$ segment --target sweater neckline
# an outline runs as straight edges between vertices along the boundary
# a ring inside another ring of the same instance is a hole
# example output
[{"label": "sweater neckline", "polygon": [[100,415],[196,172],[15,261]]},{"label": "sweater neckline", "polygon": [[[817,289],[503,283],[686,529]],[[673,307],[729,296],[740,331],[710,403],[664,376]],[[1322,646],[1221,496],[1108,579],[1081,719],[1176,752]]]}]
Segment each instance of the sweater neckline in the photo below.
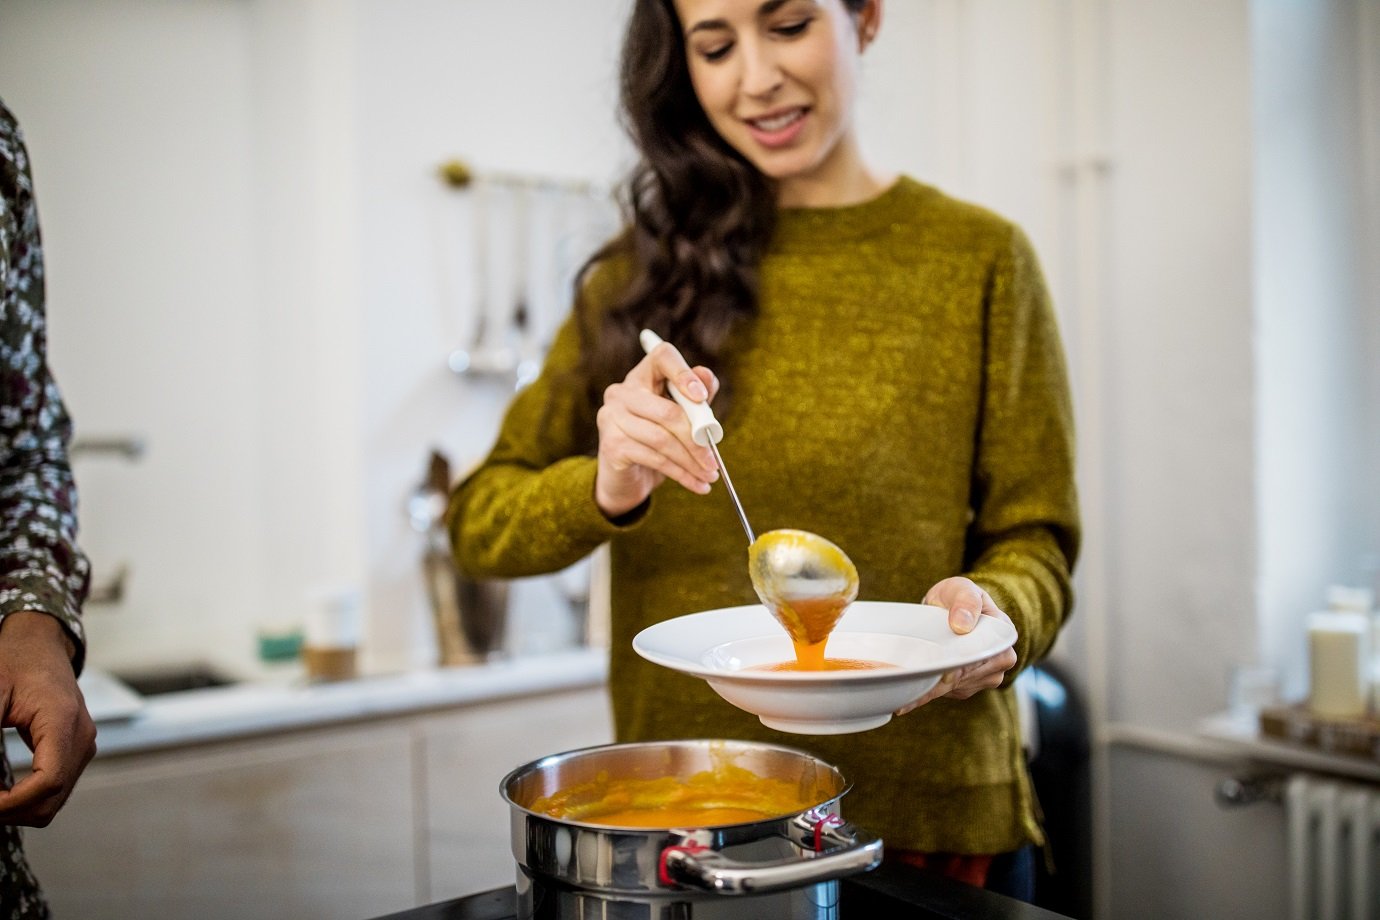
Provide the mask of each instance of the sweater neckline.
[{"label": "sweater neckline", "polygon": [[926,189],[922,184],[906,175],[901,175],[887,188],[873,198],[854,204],[831,207],[796,207],[779,209],[771,248],[776,251],[824,245],[834,245],[840,242],[867,238],[883,232],[907,212],[902,203]]}]

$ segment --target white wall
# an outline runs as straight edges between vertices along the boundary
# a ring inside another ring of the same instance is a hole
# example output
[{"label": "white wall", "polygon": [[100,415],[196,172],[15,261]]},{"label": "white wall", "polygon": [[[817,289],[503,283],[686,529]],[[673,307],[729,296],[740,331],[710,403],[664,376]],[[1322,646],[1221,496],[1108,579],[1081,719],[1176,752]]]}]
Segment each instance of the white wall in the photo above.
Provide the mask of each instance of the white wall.
[{"label": "white wall", "polygon": [[27,131],[47,251],[51,361],[83,435],[132,433],[147,438],[149,452],[137,465],[95,456],[78,461],[84,535],[100,580],[123,561],[132,565],[126,602],[115,613],[93,608],[88,617],[94,660],[129,660],[175,648],[211,649],[245,642],[245,621],[269,604],[265,550],[274,519],[259,512],[265,472],[258,415],[263,395],[255,361],[267,324],[259,306],[254,203],[250,7],[235,3],[147,3],[7,2],[0,9],[0,91]]},{"label": "white wall", "polygon": [[[372,608],[395,619],[410,612],[412,632],[377,630],[376,643],[394,660],[424,658],[430,630],[417,576],[417,540],[402,512],[407,494],[421,478],[432,445],[447,453],[459,471],[487,453],[512,387],[509,381],[455,378],[445,359],[473,333],[477,294],[472,288],[473,252],[446,252],[446,245],[470,248],[461,226],[470,203],[438,182],[435,168],[447,158],[460,156],[476,168],[611,183],[629,164],[626,143],[615,120],[616,60],[626,0],[586,0],[577,4],[552,0],[526,4],[403,0],[354,3],[357,66],[350,76],[355,93],[365,313],[362,362],[363,482]],[[513,641],[520,647],[539,648],[572,620],[531,622],[528,605],[561,605],[532,583],[513,606]],[[502,269],[494,253],[494,275]]]},{"label": "white wall", "polygon": [[1361,6],[1348,0],[1296,4],[1278,0],[1255,0],[1254,11],[1256,126],[1254,189],[1258,210],[1255,241],[1258,373],[1260,549],[1262,660],[1281,663],[1296,678],[1291,690],[1302,694],[1306,672],[1305,613],[1322,608],[1325,583],[1354,584],[1370,580],[1363,557],[1376,551],[1380,509],[1373,486],[1379,406],[1368,389],[1377,362],[1373,338],[1380,325],[1380,303],[1366,270],[1375,263],[1375,240],[1365,222],[1375,213],[1377,149],[1365,147],[1366,132],[1380,124],[1373,96],[1367,101],[1363,59]]},{"label": "white wall", "polygon": [[[402,510],[434,444],[463,468],[486,451],[511,388],[457,379],[444,365],[466,330],[468,304],[456,295],[444,230],[464,221],[463,204],[435,178],[440,161],[459,155],[478,167],[609,182],[627,162],[610,99],[623,0],[594,5],[299,0],[87,3],[8,0],[0,10],[0,90],[25,127],[34,161],[50,268],[51,358],[82,435],[132,432],[147,438],[149,453],[135,466],[95,457],[80,462],[84,540],[101,576],[127,560],[132,572],[125,602],[91,610],[92,661],[115,668],[192,657],[252,670],[255,625],[300,619],[318,587],[356,584],[369,600],[369,667],[385,670],[427,663],[434,654],[426,605],[416,573],[420,545]],[[573,623],[558,609],[515,622],[513,646],[535,650],[573,639]],[[518,606],[561,607],[549,585],[524,583]],[[533,30],[533,15],[559,28]]]},{"label": "white wall", "polygon": [[[1110,719],[1167,727],[1186,727],[1225,702],[1227,665],[1255,657],[1255,547],[1251,236],[1251,102],[1248,3],[1244,0],[1206,4],[1187,0],[1148,4],[1128,0],[1108,5],[1115,172],[1111,194],[1109,321],[1106,348],[1108,495],[1103,535],[1109,541],[1108,660],[1111,673]],[[1168,662],[1174,662],[1174,679],[1166,679]]]}]

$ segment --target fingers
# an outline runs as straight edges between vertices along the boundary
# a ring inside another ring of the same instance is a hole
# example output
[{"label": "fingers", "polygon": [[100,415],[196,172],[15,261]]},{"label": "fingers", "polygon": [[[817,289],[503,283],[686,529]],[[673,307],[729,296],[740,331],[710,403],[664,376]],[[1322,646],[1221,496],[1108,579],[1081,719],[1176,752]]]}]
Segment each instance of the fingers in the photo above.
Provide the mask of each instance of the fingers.
[{"label": "fingers", "polygon": [[969,633],[976,627],[979,614],[1004,616],[989,594],[968,578],[957,576],[941,580],[925,594],[924,603],[945,607],[948,612],[948,621],[950,628],[955,634],[962,635]]},{"label": "fingers", "polygon": [[925,694],[917,700],[896,710],[894,715],[899,716],[905,715],[948,693],[953,689],[957,674],[955,671],[949,671],[940,676],[940,680]]},{"label": "fingers", "polygon": [[978,614],[983,610],[986,593],[969,581],[966,586],[955,589],[949,604],[948,617],[949,625],[954,634],[963,635],[969,633],[976,627]]},{"label": "fingers", "polygon": [[999,654],[974,664],[946,672],[928,692],[917,700],[896,710],[893,715],[900,716],[905,715],[941,697],[966,700],[984,690],[995,689],[1001,686],[1008,671],[1017,664],[1017,656],[1013,649],[1007,649]]},{"label": "fingers", "polygon": [[46,719],[36,721],[24,735],[33,752],[31,772],[6,792],[0,793],[0,824],[47,827],[68,799],[80,775],[95,754],[95,726],[82,705],[78,712],[56,717],[50,713]]},{"label": "fingers", "polygon": [[704,367],[690,368],[679,351],[668,343],[662,342],[638,365],[625,381],[633,387],[632,393],[637,397],[637,410],[645,417],[658,423],[676,436],[696,460],[709,472],[715,473],[717,469],[712,453],[707,446],[697,444],[694,440],[690,422],[680,405],[666,399],[650,402],[643,398],[646,393],[659,397],[671,387],[694,403],[708,403],[718,391],[718,382],[712,371]]},{"label": "fingers", "polygon": [[30,773],[9,790],[0,792],[0,823],[45,827],[66,801],[83,769],[95,754],[95,727],[87,710],[70,661],[71,645],[56,619],[38,611],[22,611],[0,620],[4,634],[0,643],[0,722],[13,728],[33,753]]},{"label": "fingers", "polygon": [[[945,673],[936,685],[919,699],[896,710],[894,714],[898,716],[909,713],[940,697],[966,700],[985,690],[998,688],[1003,684],[1009,671],[1019,663],[1015,648],[1009,648],[986,659]],[[977,625],[979,614],[1011,621],[1009,616],[996,605],[989,594],[968,578],[952,577],[940,581],[925,594],[923,603],[943,607],[947,610],[948,624],[955,634],[961,635],[971,632]]]},{"label": "fingers", "polygon": [[706,495],[710,490],[710,483],[718,474],[707,473],[696,463],[688,458],[683,448],[672,445],[655,427],[634,421],[617,423],[617,431],[610,434],[607,440],[611,456],[610,465],[613,470],[625,471],[638,467],[655,472],[672,479],[693,492]]},{"label": "fingers", "polygon": [[994,689],[1001,686],[1008,671],[1017,664],[1017,657],[1014,649],[1007,649],[997,655],[960,670],[948,695],[956,699],[968,699],[985,689]]},{"label": "fingers", "polygon": [[711,403],[717,395],[720,388],[720,384],[715,374],[709,368],[702,366],[696,366],[693,370],[708,390],[709,395],[708,399]]},{"label": "fingers", "polygon": [[633,368],[625,379],[608,387],[596,418],[599,435],[599,467],[596,476],[596,501],[606,514],[614,517],[641,504],[664,478],[670,478],[688,490],[704,495],[720,476],[711,448],[695,443],[685,409],[664,394],[669,386],[698,403],[712,399],[719,389],[719,381],[707,367],[690,368],[675,349],[663,342]]},{"label": "fingers", "polygon": [[71,787],[59,778],[47,773],[33,772],[21,780],[6,793],[0,795],[0,825],[16,825],[42,828],[49,825],[67,799]]},{"label": "fingers", "polygon": [[707,492],[709,484],[719,477],[711,449],[693,443],[688,420],[683,410],[671,400],[627,384],[615,384],[606,390],[604,404],[597,415],[602,451],[607,445],[612,465],[617,469],[626,469],[630,463],[656,470],[695,491]]},{"label": "fingers", "polygon": [[703,402],[709,400],[710,392],[707,382],[689,366],[679,351],[669,343],[663,341],[652,350],[639,366],[647,365],[646,369],[652,376],[652,390],[659,390],[662,383],[676,387],[683,395],[695,402]]}]

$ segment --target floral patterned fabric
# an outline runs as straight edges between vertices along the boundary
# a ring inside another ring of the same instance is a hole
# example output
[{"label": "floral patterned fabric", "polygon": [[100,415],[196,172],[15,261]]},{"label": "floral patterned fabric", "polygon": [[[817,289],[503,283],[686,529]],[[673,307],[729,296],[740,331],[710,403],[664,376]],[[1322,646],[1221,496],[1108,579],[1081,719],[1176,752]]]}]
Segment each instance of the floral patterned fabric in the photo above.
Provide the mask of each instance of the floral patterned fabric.
[{"label": "floral patterned fabric", "polygon": [[[60,619],[78,647],[74,665],[79,673],[85,654],[80,608],[89,584],[89,565],[76,544],[76,493],[66,453],[72,427],[54,380],[47,369],[43,258],[30,168],[22,134],[11,112],[0,101],[0,619],[18,611],[42,611]],[[27,920],[49,916],[40,890],[23,857],[18,827],[0,827],[0,920]],[[12,773],[0,749],[0,778],[6,789],[12,784]]]},{"label": "floral patterned fabric", "polygon": [[[0,830],[0,920],[46,920],[50,915],[41,891],[23,855],[20,828],[4,825]],[[13,782],[12,770],[0,752],[0,779],[7,789]]]}]

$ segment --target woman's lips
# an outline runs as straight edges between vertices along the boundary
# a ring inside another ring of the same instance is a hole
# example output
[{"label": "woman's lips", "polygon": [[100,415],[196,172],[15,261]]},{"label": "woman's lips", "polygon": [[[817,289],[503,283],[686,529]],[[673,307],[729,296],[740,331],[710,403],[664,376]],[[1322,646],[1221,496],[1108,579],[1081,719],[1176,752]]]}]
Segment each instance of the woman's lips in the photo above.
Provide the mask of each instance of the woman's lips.
[{"label": "woman's lips", "polygon": [[797,107],[778,111],[759,117],[744,119],[751,135],[761,145],[770,148],[783,147],[793,142],[804,128],[808,108]]}]

